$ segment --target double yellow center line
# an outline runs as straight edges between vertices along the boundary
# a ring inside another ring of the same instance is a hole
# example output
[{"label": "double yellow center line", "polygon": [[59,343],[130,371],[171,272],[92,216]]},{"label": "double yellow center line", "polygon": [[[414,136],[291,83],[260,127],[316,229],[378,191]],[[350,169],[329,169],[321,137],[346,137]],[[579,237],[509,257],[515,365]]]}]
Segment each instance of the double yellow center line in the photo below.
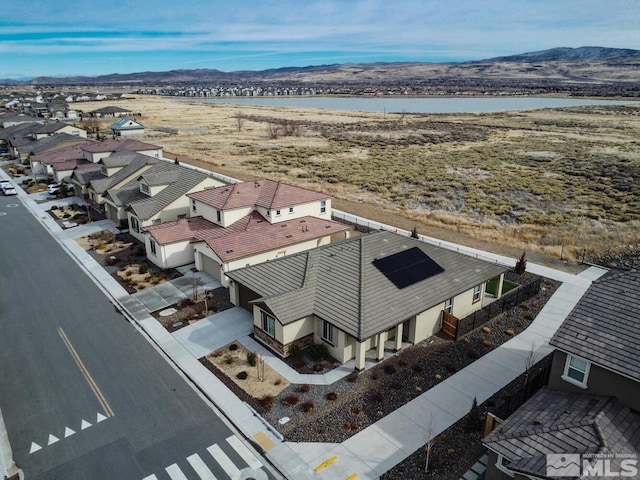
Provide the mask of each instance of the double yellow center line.
[{"label": "double yellow center line", "polygon": [[113,417],[114,413],[104,396],[82,361],[62,328],[58,327],[57,329],[59,334],[74,360],[93,392],[108,417]]}]

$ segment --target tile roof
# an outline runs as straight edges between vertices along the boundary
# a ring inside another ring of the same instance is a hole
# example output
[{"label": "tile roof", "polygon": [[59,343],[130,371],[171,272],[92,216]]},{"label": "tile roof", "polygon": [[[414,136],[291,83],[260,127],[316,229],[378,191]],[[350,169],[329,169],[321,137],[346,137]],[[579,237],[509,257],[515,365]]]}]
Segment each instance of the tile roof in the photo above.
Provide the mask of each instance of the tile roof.
[{"label": "tile roof", "polygon": [[162,148],[162,147],[132,139],[126,138],[118,138],[116,139],[109,139],[97,142],[84,148],[85,151],[92,153],[113,152],[117,152],[123,150],[138,151],[157,150]]},{"label": "tile roof", "polygon": [[124,117],[117,120],[110,125],[109,126],[110,129],[119,130],[135,130],[144,129],[144,126],[128,118]]},{"label": "tile roof", "polygon": [[612,271],[594,282],[551,339],[550,344],[566,352],[580,356],[608,369],[640,381],[640,297],[640,271],[630,270],[628,271]]},{"label": "tile roof", "polygon": [[[166,162],[156,161],[157,162],[135,179],[122,186],[121,189],[109,190],[109,194],[117,205],[128,205],[128,209],[134,213],[139,219],[145,220],[150,218],[200,184],[209,177],[207,174],[188,168]],[[152,196],[140,192],[140,182],[150,179],[153,186],[166,185],[161,191]],[[129,193],[117,191],[122,190],[133,190]]]},{"label": "tile roof", "polygon": [[[477,285],[508,271],[510,267],[484,261],[389,232],[377,232],[321,247],[305,252],[227,273],[229,277],[254,291],[262,297],[255,302],[264,302],[284,325],[308,315],[314,314],[362,341],[401,322]],[[443,268],[443,272],[403,288],[399,289],[374,265],[373,261],[416,246]]]},{"label": "tile roof", "polygon": [[35,162],[41,162],[50,165],[71,160],[85,160],[82,150],[79,145],[72,146],[52,151],[39,154],[31,155],[30,159]]},{"label": "tile roof", "polygon": [[[483,442],[485,446],[511,460],[510,469],[531,475],[546,477],[546,455],[574,453],[627,454],[637,453],[640,442],[640,414],[632,410],[614,397],[600,396],[578,393],[556,391],[543,388],[517,410],[499,427],[486,436]],[[621,458],[617,458],[618,464],[611,462],[618,472]]]},{"label": "tile roof", "polygon": [[51,164],[52,169],[55,171],[61,171],[72,170],[76,168],[85,168],[89,166],[94,165],[93,163],[86,160],[87,159],[81,158],[83,159],[71,159]]},{"label": "tile roof", "polygon": [[189,194],[189,197],[220,210],[227,210],[252,206],[262,207],[267,209],[282,208],[316,201],[330,199],[329,195],[280,182],[266,179],[249,182],[241,182]]},{"label": "tile roof", "polygon": [[47,123],[43,125],[37,130],[34,132],[39,134],[48,133],[53,133],[69,125],[63,122],[56,122],[54,123]]},{"label": "tile roof", "polygon": [[75,180],[79,184],[83,186],[89,185],[92,180],[97,179],[104,178],[101,172],[101,169],[99,165],[92,163],[90,165],[84,166],[85,165],[76,167],[71,175],[71,179]]},{"label": "tile roof", "polygon": [[43,125],[40,123],[29,122],[31,123],[25,123],[3,128],[0,128],[0,139],[6,140],[10,140],[14,137],[22,137],[27,136],[36,131]]},{"label": "tile roof", "polygon": [[125,157],[130,159],[121,169],[109,177],[103,175],[99,178],[91,179],[90,184],[91,188],[98,194],[102,194],[119,183],[123,181],[128,177],[133,175],[147,165],[151,165],[160,161],[152,157],[134,152],[119,152],[112,155]]},{"label": "tile roof", "polygon": [[131,112],[130,110],[123,108],[115,106],[106,106],[108,107],[104,107],[91,111],[90,113],[108,114],[117,113]]},{"label": "tile roof", "polygon": [[29,144],[18,147],[18,151],[23,153],[36,154],[47,151],[56,149],[65,148],[66,146],[77,145],[90,146],[96,142],[92,140],[64,133],[60,133],[42,138],[31,142]]}]

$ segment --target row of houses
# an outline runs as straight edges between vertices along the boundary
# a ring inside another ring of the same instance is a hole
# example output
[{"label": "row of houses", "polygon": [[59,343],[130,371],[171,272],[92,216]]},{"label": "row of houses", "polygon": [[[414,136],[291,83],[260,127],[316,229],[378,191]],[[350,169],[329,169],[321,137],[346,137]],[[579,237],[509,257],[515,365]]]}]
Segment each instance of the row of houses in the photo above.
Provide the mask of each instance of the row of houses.
[{"label": "row of houses", "polygon": [[[253,314],[255,339],[283,358],[312,344],[321,343],[342,363],[355,358],[356,369],[363,369],[368,351],[381,361],[389,345],[398,351],[407,344],[418,344],[439,331],[445,314],[464,318],[501,295],[503,277],[510,267],[474,258],[386,231],[363,235],[333,220],[330,195],[267,179],[228,184],[212,173],[185,166],[164,158],[162,147],[130,138],[94,141],[68,130],[49,135],[40,129],[47,125],[31,122],[32,141],[16,147],[22,161],[27,159],[33,171],[72,183],[74,190],[91,208],[118,223],[144,245],[148,260],[162,269],[191,264],[214,277],[229,289],[231,302]],[[490,453],[486,479],[532,479],[557,478],[559,471],[549,455],[610,455],[610,469],[632,468],[619,454],[637,453],[640,445],[640,339],[638,315],[640,308],[640,272],[612,272],[595,282],[550,341],[556,347],[549,384],[483,440]],[[487,294],[487,282],[497,280],[495,296]],[[17,124],[0,129],[0,136],[14,128]]]}]

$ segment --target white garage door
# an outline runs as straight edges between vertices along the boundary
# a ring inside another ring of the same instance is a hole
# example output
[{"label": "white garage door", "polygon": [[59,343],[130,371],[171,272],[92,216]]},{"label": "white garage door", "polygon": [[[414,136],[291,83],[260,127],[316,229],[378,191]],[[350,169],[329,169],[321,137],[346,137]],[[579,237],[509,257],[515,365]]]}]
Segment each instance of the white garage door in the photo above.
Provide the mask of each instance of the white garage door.
[{"label": "white garage door", "polygon": [[202,270],[214,278],[220,281],[221,279],[221,266],[214,260],[202,254],[201,255],[201,260]]}]

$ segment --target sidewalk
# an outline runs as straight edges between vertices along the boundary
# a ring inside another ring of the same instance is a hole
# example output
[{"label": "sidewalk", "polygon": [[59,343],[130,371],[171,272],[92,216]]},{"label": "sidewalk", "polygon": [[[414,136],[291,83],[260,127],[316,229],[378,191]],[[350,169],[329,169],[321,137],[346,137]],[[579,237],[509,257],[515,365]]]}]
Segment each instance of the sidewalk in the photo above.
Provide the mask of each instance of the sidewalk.
[{"label": "sidewalk", "polygon": [[[531,325],[525,331],[389,415],[342,443],[301,443],[283,442],[279,434],[269,426],[245,403],[240,400],[199,362],[183,339],[169,333],[152,317],[141,303],[127,292],[72,239],[77,236],[73,229],[63,231],[26,193],[19,191],[19,197],[31,211],[119,309],[133,319],[155,343],[246,437],[261,445],[267,457],[287,478],[341,480],[357,475],[358,480],[377,478],[426,443],[428,437],[437,435],[468,413],[475,396],[480,403],[525,371],[525,359],[533,346],[538,361],[551,350],[548,341],[567,315],[589,287],[592,281],[607,271],[593,266],[576,275],[529,263],[526,270],[563,282]],[[448,244],[447,247],[487,260],[515,264],[515,260],[484,252]],[[245,334],[238,340],[249,349],[255,350],[252,339]],[[284,369],[284,364],[272,355],[268,357],[269,364]],[[336,459],[318,473],[313,469],[334,457]],[[345,365],[335,375],[349,374],[354,368]],[[430,432],[426,428],[432,415],[435,425]],[[424,241],[444,244],[438,240],[421,236]],[[187,338],[193,331],[183,329]],[[336,381],[326,377],[322,382]],[[304,378],[302,383],[312,383]]]}]

